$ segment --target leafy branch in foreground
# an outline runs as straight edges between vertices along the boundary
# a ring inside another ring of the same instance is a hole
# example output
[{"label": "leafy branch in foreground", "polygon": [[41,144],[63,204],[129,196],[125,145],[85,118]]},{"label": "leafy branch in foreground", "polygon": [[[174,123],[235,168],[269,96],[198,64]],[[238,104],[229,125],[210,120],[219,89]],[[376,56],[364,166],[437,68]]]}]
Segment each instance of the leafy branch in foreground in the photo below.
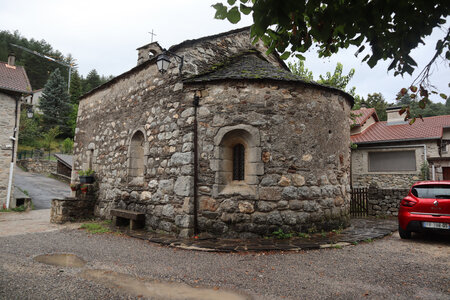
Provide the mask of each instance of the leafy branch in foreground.
[{"label": "leafy branch in foreground", "polygon": [[[443,27],[450,12],[450,6],[446,1],[438,0],[385,1],[353,0],[336,0],[330,1],[310,0],[300,1],[252,0],[228,0],[226,6],[222,3],[217,3],[213,6],[216,11],[215,18],[220,19],[225,19],[234,24],[241,20],[241,14],[252,15],[253,21],[251,28],[251,36],[254,42],[262,40],[268,48],[269,53],[276,51],[281,54],[282,60],[294,55],[300,59],[304,59],[303,54],[311,48],[317,48],[318,57],[328,57],[352,45],[358,47],[355,56],[365,55],[360,59],[372,68],[381,60],[390,60],[388,70],[394,70],[394,76],[407,74],[412,74],[417,64],[410,54],[412,50],[425,43],[424,38],[431,35],[433,29],[438,28],[443,30],[445,37],[437,41],[435,51],[429,63],[421,72],[418,77],[411,85],[413,94],[421,96],[425,104],[429,93],[437,93],[436,89],[428,82],[431,68],[438,58],[445,54],[444,60],[450,60],[450,30]],[[420,87],[414,93],[415,85]],[[415,118],[410,114],[408,118]]]}]

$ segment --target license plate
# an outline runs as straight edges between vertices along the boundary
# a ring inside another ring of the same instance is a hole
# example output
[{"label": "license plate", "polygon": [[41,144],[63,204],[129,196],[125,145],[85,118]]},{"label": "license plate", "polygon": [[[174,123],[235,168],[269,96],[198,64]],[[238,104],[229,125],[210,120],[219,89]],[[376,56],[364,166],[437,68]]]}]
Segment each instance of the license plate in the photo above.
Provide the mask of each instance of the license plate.
[{"label": "license plate", "polygon": [[431,222],[423,222],[423,224],[422,224],[424,228],[428,228],[445,229],[450,229],[450,224],[445,223]]}]

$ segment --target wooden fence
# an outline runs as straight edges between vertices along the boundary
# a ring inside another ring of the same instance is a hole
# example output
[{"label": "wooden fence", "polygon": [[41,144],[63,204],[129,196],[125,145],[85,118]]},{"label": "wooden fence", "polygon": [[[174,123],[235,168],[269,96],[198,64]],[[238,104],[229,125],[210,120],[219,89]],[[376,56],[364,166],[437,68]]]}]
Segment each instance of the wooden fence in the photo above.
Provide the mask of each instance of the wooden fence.
[{"label": "wooden fence", "polygon": [[350,213],[352,217],[364,217],[368,216],[368,188],[352,188],[351,197]]}]

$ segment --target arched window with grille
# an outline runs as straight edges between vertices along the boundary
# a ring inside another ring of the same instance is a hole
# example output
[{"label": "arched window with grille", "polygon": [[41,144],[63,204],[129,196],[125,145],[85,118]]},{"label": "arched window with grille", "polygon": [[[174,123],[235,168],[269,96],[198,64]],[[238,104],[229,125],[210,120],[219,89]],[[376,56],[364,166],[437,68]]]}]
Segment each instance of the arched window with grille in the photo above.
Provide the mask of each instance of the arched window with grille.
[{"label": "arched window with grille", "polygon": [[240,181],[244,180],[245,176],[245,148],[243,144],[238,144],[233,147],[233,180],[237,180]]}]

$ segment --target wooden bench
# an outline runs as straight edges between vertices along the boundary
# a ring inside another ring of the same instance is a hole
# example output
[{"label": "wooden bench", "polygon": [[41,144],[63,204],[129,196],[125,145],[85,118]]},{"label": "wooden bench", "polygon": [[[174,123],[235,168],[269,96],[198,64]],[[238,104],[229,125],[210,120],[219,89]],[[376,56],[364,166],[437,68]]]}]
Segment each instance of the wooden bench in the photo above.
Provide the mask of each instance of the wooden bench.
[{"label": "wooden bench", "polygon": [[139,228],[143,228],[145,225],[145,214],[143,213],[132,211],[121,209],[112,209],[111,208],[110,213],[114,218],[114,222],[116,226],[127,226],[129,221],[130,230],[138,229]]}]

